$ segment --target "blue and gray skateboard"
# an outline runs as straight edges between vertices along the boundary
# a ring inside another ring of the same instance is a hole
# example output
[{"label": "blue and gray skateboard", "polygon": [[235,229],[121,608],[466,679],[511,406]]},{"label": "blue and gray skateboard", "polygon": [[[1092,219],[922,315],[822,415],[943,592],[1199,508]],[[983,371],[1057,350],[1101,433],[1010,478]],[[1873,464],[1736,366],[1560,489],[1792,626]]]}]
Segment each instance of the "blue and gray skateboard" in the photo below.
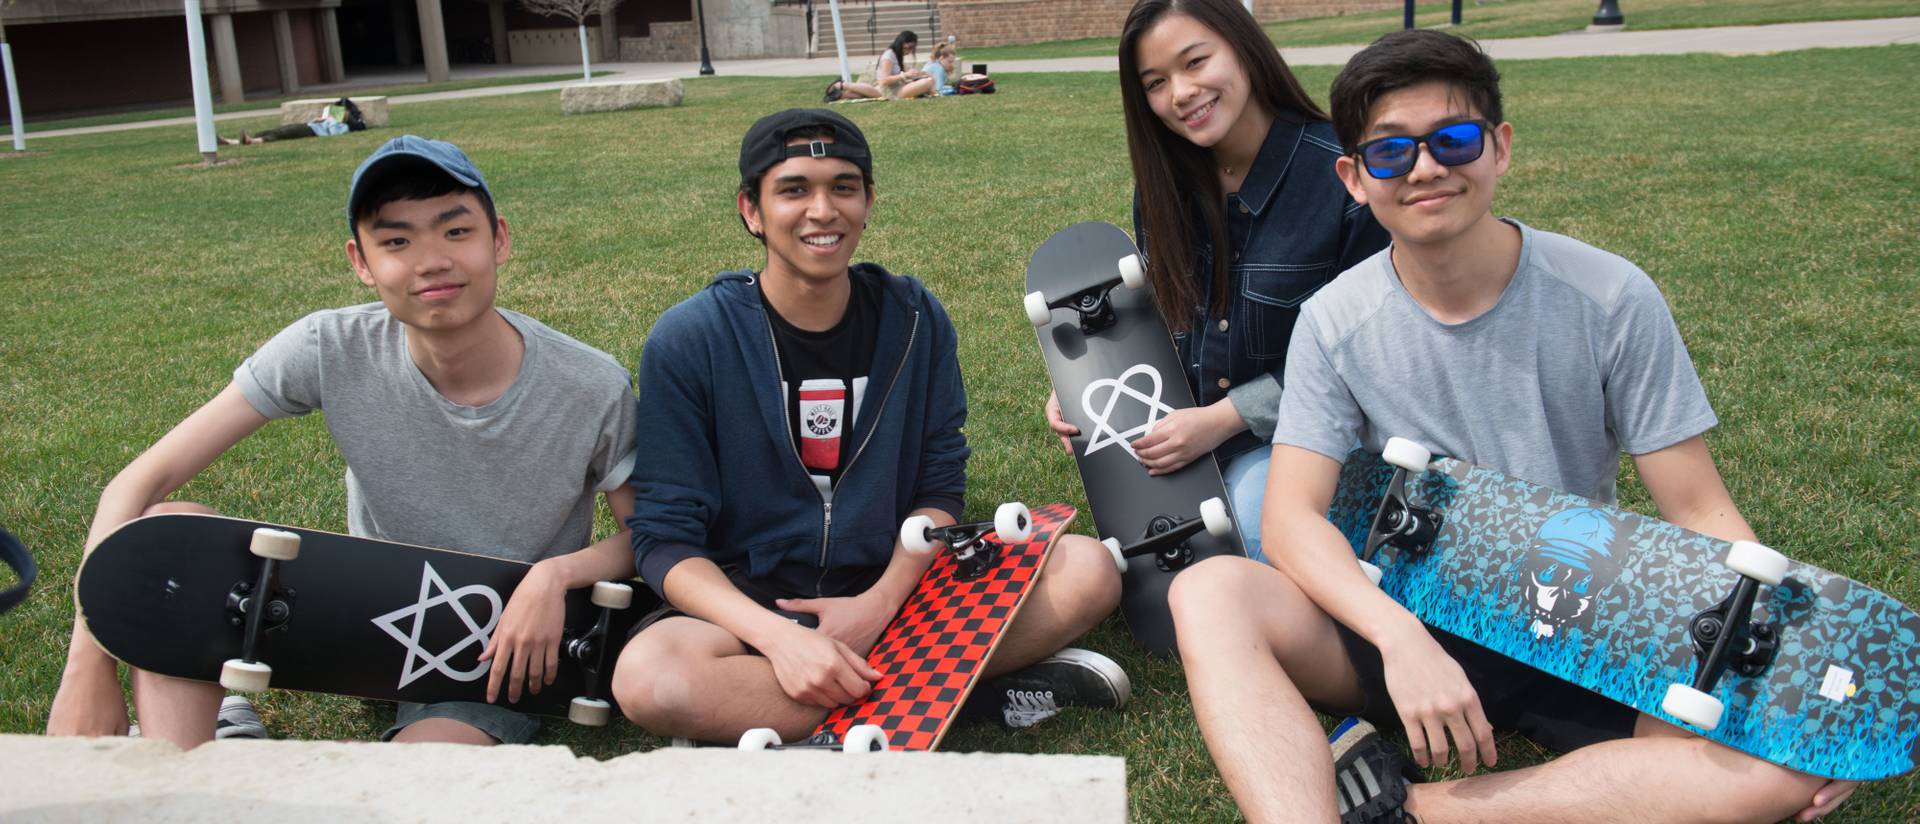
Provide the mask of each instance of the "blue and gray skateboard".
[{"label": "blue and gray skateboard", "polygon": [[1849,780],[1879,780],[1913,770],[1920,736],[1920,616],[1888,595],[1845,577],[1795,561],[1758,543],[1720,541],[1668,523],[1446,458],[1434,459],[1419,445],[1395,437],[1382,455],[1356,451],[1346,460],[1330,515],[1384,591],[1426,623],[1735,749],[1804,773]]}]

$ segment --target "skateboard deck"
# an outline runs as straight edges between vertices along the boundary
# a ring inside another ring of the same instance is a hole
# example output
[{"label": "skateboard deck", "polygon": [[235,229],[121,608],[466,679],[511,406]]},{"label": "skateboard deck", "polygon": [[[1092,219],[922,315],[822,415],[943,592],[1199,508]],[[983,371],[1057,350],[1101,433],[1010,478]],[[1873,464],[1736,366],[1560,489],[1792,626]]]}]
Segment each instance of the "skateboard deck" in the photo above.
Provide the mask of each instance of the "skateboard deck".
[{"label": "skateboard deck", "polygon": [[[1440,514],[1438,534],[1423,551],[1382,545],[1375,556],[1384,591],[1428,624],[1735,749],[1808,774],[1865,782],[1913,770],[1920,724],[1920,615],[1869,586],[1810,565],[1787,561],[1777,586],[1755,586],[1751,620],[1768,626],[1776,649],[1772,660],[1752,675],[1727,670],[1709,691],[1725,709],[1712,730],[1681,721],[1663,704],[1670,684],[1694,684],[1703,651],[1696,652],[1695,618],[1727,603],[1744,576],[1726,566],[1736,546],[1665,522],[1442,457],[1406,485],[1408,503]],[[1329,517],[1360,553],[1395,470],[1380,455],[1357,451],[1347,458]]]},{"label": "skateboard deck", "polygon": [[[1167,413],[1195,405],[1178,357],[1149,287],[1131,288],[1120,281],[1119,261],[1138,253],[1125,231],[1106,223],[1081,223],[1059,230],[1034,252],[1026,271],[1030,321],[1034,319],[1043,356],[1065,420],[1081,431],[1071,442],[1099,537],[1130,545],[1171,528],[1171,522],[1196,518],[1206,500],[1228,499],[1216,460],[1209,453],[1170,475],[1150,476],[1134,456],[1128,442],[1147,433]],[[1187,563],[1220,554],[1245,555],[1239,536],[1230,529],[1224,535],[1201,532],[1188,537],[1177,561],[1169,555],[1131,557],[1123,578],[1122,612],[1135,638],[1147,652],[1167,656],[1177,651],[1166,595],[1174,574]],[[1102,307],[1096,294],[1067,306],[1035,307],[1031,293],[1039,293],[1048,304],[1109,282]],[[1089,324],[1083,321],[1101,309],[1111,309],[1110,322]]]},{"label": "skateboard deck", "polygon": [[[298,557],[277,563],[251,658],[271,667],[269,687],[405,702],[484,701],[490,663],[477,662],[511,593],[531,565],[490,557],[209,515],[165,514],[131,520],[100,542],[84,561],[77,581],[78,605],[95,639],[110,654],[132,667],[193,680],[220,681],[225,661],[242,658],[248,617],[240,599],[257,587],[265,561],[248,550],[258,528],[298,535]],[[638,586],[628,607],[601,609],[585,587],[567,594],[560,672],[538,695],[523,690],[520,701],[503,705],[532,715],[570,716],[576,698],[600,699],[599,723],[606,721],[610,670],[631,625],[651,608],[652,591]],[[596,723],[590,708],[579,722]]]},{"label": "skateboard deck", "polygon": [[844,741],[856,726],[879,726],[893,750],[930,751],[937,748],[968,696],[979,683],[986,664],[1021,607],[1057,539],[1077,514],[1067,504],[1052,504],[1032,509],[1030,534],[1024,541],[1002,542],[998,560],[971,581],[961,576],[962,561],[952,551],[942,550],[867,656],[868,663],[883,674],[862,701],[832,710],[809,740]]}]

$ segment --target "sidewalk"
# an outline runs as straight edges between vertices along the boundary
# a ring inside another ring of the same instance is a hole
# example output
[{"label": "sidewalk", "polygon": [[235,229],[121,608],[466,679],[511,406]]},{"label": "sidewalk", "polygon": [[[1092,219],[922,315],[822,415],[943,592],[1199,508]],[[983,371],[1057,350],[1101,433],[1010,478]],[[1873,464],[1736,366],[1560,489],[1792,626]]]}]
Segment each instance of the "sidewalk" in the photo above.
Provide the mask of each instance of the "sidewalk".
[{"label": "sidewalk", "polygon": [[[1747,55],[1816,48],[1847,48],[1920,43],[1920,17],[1894,18],[1711,28],[1595,33],[1578,32],[1538,37],[1486,40],[1481,43],[1496,60],[1696,53]],[[716,61],[715,70],[720,76],[815,77],[824,81],[840,72],[834,57],[819,58]],[[991,66],[996,75],[1036,72],[1117,71],[1116,56],[999,61]],[[601,63],[594,70],[619,72],[594,83],[698,78],[697,63]],[[396,105],[557,90],[580,82],[571,80],[394,96],[388,105]],[[1290,65],[1343,65],[1362,45],[1361,44],[1281,50]],[[193,117],[179,117],[119,124],[28,132],[31,139],[90,134],[160,126],[191,125]],[[452,72],[455,80],[530,74],[552,74],[561,66],[460,66]],[[216,114],[217,121],[277,115],[277,107]],[[393,75],[393,83],[418,82],[417,75]],[[386,79],[363,75],[353,81],[358,86]]]}]

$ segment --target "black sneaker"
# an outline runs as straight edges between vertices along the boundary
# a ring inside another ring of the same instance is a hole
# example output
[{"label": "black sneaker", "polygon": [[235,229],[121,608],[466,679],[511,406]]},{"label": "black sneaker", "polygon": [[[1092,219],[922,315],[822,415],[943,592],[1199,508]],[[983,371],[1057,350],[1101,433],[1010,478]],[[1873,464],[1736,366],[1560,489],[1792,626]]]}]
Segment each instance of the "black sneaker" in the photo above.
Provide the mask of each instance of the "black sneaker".
[{"label": "black sneaker", "polygon": [[216,740],[240,738],[245,739],[267,739],[269,736],[260,718],[249,699],[243,696],[231,695],[223,699],[217,717],[214,736]]},{"label": "black sneaker", "polygon": [[1409,784],[1420,781],[1420,774],[1409,761],[1385,741],[1370,723],[1355,717],[1349,717],[1340,723],[1328,737],[1334,760],[1335,785],[1341,824],[1415,824],[1416,820],[1404,810]]},{"label": "black sneaker", "polygon": [[1058,714],[1061,707],[1078,706],[1117,710],[1123,708],[1130,698],[1131,687],[1129,678],[1116,662],[1099,653],[1077,648],[1067,648],[1054,655],[1018,671],[994,678],[978,688],[962,710],[963,717],[979,718],[991,715],[1009,728],[1025,728]]}]

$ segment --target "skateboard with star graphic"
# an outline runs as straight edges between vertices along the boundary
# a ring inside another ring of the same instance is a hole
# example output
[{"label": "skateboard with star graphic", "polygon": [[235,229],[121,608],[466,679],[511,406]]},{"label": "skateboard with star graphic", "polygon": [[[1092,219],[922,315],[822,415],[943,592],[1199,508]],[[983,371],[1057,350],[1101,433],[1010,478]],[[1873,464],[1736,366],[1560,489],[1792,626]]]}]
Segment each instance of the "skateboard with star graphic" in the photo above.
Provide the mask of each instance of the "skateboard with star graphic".
[{"label": "skateboard with star graphic", "polygon": [[1130,444],[1169,413],[1195,405],[1170,334],[1156,306],[1134,243],[1120,228],[1104,223],[1079,223],[1056,232],[1035,251],[1026,270],[1026,315],[1036,329],[1044,359],[1065,420],[1079,429],[1071,444],[1099,537],[1122,558],[1122,612],[1136,641],[1149,653],[1169,656],[1177,650],[1166,596],[1174,575],[1195,561],[1221,554],[1244,555],[1217,462],[1210,453],[1167,475],[1151,476],[1134,456]]},{"label": "skateboard with star graphic", "polygon": [[[143,670],[252,692],[270,687],[404,702],[484,701],[490,664],[478,661],[512,591],[531,567],[516,561],[211,515],[165,513],[131,520],[103,539],[83,561],[76,585],[78,607],[99,646],[120,661]],[[651,590],[614,581],[567,593],[558,674],[536,694],[523,691],[519,701],[499,704],[529,714],[567,717],[579,724],[603,725],[612,717],[609,678],[621,641],[654,600]]]}]

